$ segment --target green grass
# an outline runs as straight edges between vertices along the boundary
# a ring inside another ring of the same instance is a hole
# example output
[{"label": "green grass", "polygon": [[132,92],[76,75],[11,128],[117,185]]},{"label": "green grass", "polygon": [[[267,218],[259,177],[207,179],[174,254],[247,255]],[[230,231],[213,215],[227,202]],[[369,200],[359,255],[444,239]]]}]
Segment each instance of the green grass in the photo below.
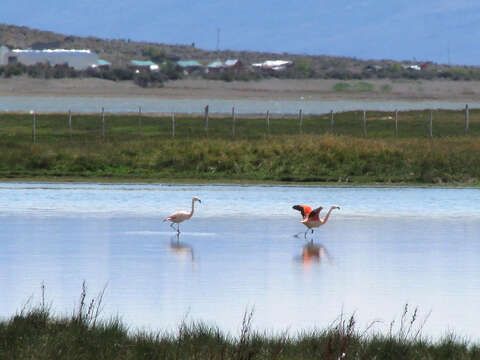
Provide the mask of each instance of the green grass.
[{"label": "green grass", "polygon": [[332,89],[336,92],[370,92],[374,90],[374,85],[370,83],[362,81],[358,82],[356,82],[353,86],[348,83],[344,82],[340,82],[333,85]]},{"label": "green grass", "polygon": [[349,83],[341,82],[334,84],[332,88],[335,92],[343,92],[349,90],[350,90],[351,87]]},{"label": "green grass", "polygon": [[381,86],[381,91],[384,93],[390,93],[392,90],[392,85],[389,84],[385,84]]},{"label": "green grass", "polygon": [[37,116],[37,131],[36,144],[32,142],[32,114],[0,114],[0,178],[89,178],[167,180],[182,179],[240,181],[343,183],[356,184],[380,183],[387,184],[480,184],[480,111],[471,111],[469,135],[464,136],[464,116],[462,112],[438,111],[434,113],[433,138],[428,137],[429,111],[400,112],[398,137],[394,137],[395,127],[393,113],[367,112],[367,136],[362,132],[362,112],[350,112],[335,114],[334,131],[330,132],[330,115],[304,116],[301,129],[298,118],[277,117],[270,119],[270,130],[267,134],[265,119],[256,117],[237,119],[233,137],[231,119],[227,117],[210,117],[206,133],[203,117],[176,116],[175,138],[172,134],[172,122],[170,117],[143,117],[140,126],[137,115],[106,115],[104,135],[102,137],[102,120],[98,115],[74,115],[71,138],[66,116],[61,114],[41,114]]},{"label": "green grass", "polygon": [[254,310],[245,311],[239,334],[229,334],[213,325],[208,325],[200,321],[183,321],[176,331],[145,332],[129,328],[117,317],[102,321],[101,313],[103,293],[89,300],[84,283],[77,308],[68,316],[54,316],[50,306],[46,305],[44,295],[40,305],[24,309],[9,319],[0,321],[0,359],[66,359],[116,359],[230,359],[234,360],[277,359],[333,359],[480,359],[480,346],[459,337],[451,333],[436,341],[423,337],[422,332],[427,316],[420,322],[416,308],[412,312],[406,304],[398,324],[392,321],[388,335],[375,331],[373,322],[367,329],[359,329],[354,315],[350,316],[342,314],[327,328],[299,332],[295,334],[285,331],[278,333],[254,331]]},{"label": "green grass", "polygon": [[369,92],[374,90],[374,88],[373,84],[366,82],[359,82],[354,85],[354,89],[355,91],[364,92]]},{"label": "green grass", "polygon": [[[106,113],[103,124],[101,114],[73,114],[71,132],[68,123],[68,114],[36,114],[36,141],[42,143],[75,142],[79,143],[123,140],[166,139],[172,138],[173,134],[172,120],[170,116],[142,116],[140,122],[137,114],[114,114]],[[268,130],[265,117],[236,116],[234,136],[231,116],[210,116],[207,131],[205,121],[202,116],[175,115],[175,138],[200,139],[204,138],[241,139],[260,139],[270,135],[290,135],[297,134],[324,135],[330,132],[330,114],[318,115],[304,114],[301,126],[297,116],[271,116]],[[19,113],[0,113],[0,141],[33,142],[33,118],[31,114]],[[429,138],[429,111],[404,111],[398,113],[398,138]],[[464,111],[435,110],[433,114],[433,137],[463,136],[465,132]],[[395,136],[395,127],[394,114],[390,112],[367,111],[367,138],[390,138]],[[363,136],[361,111],[334,113],[333,133],[337,135],[347,135],[357,137]],[[470,125],[468,136],[480,136],[480,110],[470,110]],[[368,83],[359,82],[354,86],[369,92]]]}]

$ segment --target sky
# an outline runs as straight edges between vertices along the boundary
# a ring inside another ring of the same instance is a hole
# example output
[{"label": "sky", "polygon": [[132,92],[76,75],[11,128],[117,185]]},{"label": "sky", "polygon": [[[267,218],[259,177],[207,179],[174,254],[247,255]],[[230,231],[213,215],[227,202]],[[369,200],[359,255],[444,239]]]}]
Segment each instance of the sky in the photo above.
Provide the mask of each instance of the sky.
[{"label": "sky", "polygon": [[384,59],[430,61],[446,64],[480,65],[480,3],[476,0],[420,0],[416,1],[398,0],[304,0],[300,1],[282,0],[273,1],[251,0],[118,0],[114,2],[105,0],[3,0],[0,15],[0,23],[16,25],[61,33],[66,35],[89,36],[114,39],[127,39],[172,44],[194,44],[198,48],[216,50],[218,37],[219,50],[245,50],[300,54],[344,56],[362,59]]}]

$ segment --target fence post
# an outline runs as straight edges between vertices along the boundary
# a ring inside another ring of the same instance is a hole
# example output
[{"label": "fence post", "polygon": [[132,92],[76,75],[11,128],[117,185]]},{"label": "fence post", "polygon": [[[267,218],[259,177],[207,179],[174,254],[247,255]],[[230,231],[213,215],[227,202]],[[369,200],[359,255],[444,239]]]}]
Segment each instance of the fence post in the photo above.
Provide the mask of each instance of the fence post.
[{"label": "fence post", "polygon": [[300,109],[299,112],[299,129],[301,135],[303,132],[303,118],[302,109]]},{"label": "fence post", "polygon": [[395,136],[398,137],[398,110],[395,110]]},{"label": "fence post", "polygon": [[208,136],[208,119],[209,105],[206,105],[205,108],[205,131],[207,134]]},{"label": "fence post", "polygon": [[270,119],[269,110],[267,110],[266,117],[266,121],[267,135],[270,135]]},{"label": "fence post", "polygon": [[334,117],[333,110],[331,110],[330,113],[330,133],[333,134],[334,130]]},{"label": "fence post", "polygon": [[171,115],[172,127],[172,137],[175,137],[175,116],[173,111]]},{"label": "fence post", "polygon": [[433,111],[431,110],[430,109],[429,125],[429,137],[432,138],[433,136]]},{"label": "fence post", "polygon": [[465,136],[468,135],[469,125],[469,109],[468,104],[466,104],[465,109]]},{"label": "fence post", "polygon": [[232,107],[232,136],[235,137],[235,123],[236,119],[235,114],[235,109],[236,108]]},{"label": "fence post", "polygon": [[30,112],[33,114],[33,121],[32,136],[33,142],[35,145],[36,141],[36,112],[34,111]]},{"label": "fence post", "polygon": [[69,110],[69,117],[68,121],[69,127],[69,136],[71,142],[72,140],[72,119],[71,110]]},{"label": "fence post", "polygon": [[102,107],[102,140],[104,140],[105,136],[105,120],[104,111],[104,107]]},{"label": "fence post", "polygon": [[363,136],[366,137],[367,135],[366,120],[367,122],[366,116],[366,112],[364,109],[363,114],[362,128],[363,130]]},{"label": "fence post", "polygon": [[139,105],[138,115],[139,113],[138,122],[138,127],[139,135],[141,135],[142,129],[142,122],[141,122],[142,120],[141,115],[142,115],[141,111],[141,107]]}]

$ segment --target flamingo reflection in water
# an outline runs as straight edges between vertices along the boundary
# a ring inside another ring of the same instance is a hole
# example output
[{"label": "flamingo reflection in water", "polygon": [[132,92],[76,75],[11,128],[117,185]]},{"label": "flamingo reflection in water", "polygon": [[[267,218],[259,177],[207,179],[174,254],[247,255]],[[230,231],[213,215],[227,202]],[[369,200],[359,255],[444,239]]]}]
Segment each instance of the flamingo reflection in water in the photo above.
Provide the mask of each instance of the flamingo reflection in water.
[{"label": "flamingo reflection in water", "polygon": [[190,259],[193,264],[194,261],[194,252],[193,248],[189,245],[185,243],[180,242],[179,237],[179,233],[176,234],[176,235],[171,238],[169,246],[170,249],[177,257],[186,259]]},{"label": "flamingo reflection in water", "polygon": [[340,207],[335,205],[331,207],[327,213],[324,218],[320,218],[319,215],[323,207],[319,207],[313,210],[310,206],[306,205],[296,205],[292,207],[292,208],[301,212],[302,218],[301,223],[305,225],[307,229],[304,234],[304,239],[310,229],[313,235],[314,228],[317,228],[325,224],[328,220],[332,210],[336,209],[340,209]]},{"label": "flamingo reflection in water", "polygon": [[320,263],[325,260],[327,263],[331,263],[331,258],[327,250],[324,246],[315,244],[311,241],[302,248],[302,252],[299,258],[303,265],[307,267],[314,263]]}]

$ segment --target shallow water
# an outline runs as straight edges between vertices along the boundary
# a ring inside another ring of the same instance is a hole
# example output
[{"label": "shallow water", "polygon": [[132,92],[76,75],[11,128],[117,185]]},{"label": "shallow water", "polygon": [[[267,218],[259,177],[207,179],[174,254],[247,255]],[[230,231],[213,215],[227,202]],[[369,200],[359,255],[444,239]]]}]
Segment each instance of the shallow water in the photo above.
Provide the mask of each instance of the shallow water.
[{"label": "shallow water", "polygon": [[[478,189],[386,188],[349,188],[285,186],[253,186],[46,184],[22,184],[2,183],[0,187],[0,241],[4,247],[0,255],[0,288],[0,316],[7,317],[19,310],[33,293],[33,304],[39,301],[41,284],[45,283],[47,299],[58,314],[70,313],[76,305],[84,279],[93,298],[106,285],[104,316],[120,315],[129,326],[150,330],[175,328],[183,319],[204,320],[237,335],[245,308],[254,307],[254,327],[276,331],[324,328],[343,312],[347,314],[356,313],[360,328],[366,328],[371,321],[380,320],[373,329],[387,331],[393,319],[399,327],[403,307],[407,302],[412,310],[418,305],[420,322],[431,312],[422,331],[425,335],[437,337],[450,330],[476,340],[480,339],[478,300],[480,293],[480,210]],[[313,244],[304,239],[300,215],[290,207],[298,203],[327,206],[338,204],[342,209],[333,212],[327,224],[313,234]],[[191,197],[196,195],[203,199],[192,219],[181,225],[182,232],[178,238],[162,219],[173,210],[189,210]]]},{"label": "shallow water", "polygon": [[[30,96],[0,96],[0,111],[29,111],[34,110],[38,112],[66,112],[70,111],[78,113],[100,112],[103,106],[107,112],[116,113],[124,113],[137,112],[140,106],[143,112],[164,113],[176,112],[183,113],[203,113],[204,107],[208,104],[211,113],[231,114],[233,106],[238,114],[264,114],[268,110],[274,114],[297,114],[300,108],[304,114],[325,114],[331,111],[338,112],[361,110],[394,111],[433,109],[459,110],[465,107],[465,102],[443,101],[409,101],[387,100],[281,100],[247,100],[237,99],[233,100],[211,99],[189,99],[137,98],[66,97]],[[469,102],[470,108],[480,108],[480,102]]]}]

